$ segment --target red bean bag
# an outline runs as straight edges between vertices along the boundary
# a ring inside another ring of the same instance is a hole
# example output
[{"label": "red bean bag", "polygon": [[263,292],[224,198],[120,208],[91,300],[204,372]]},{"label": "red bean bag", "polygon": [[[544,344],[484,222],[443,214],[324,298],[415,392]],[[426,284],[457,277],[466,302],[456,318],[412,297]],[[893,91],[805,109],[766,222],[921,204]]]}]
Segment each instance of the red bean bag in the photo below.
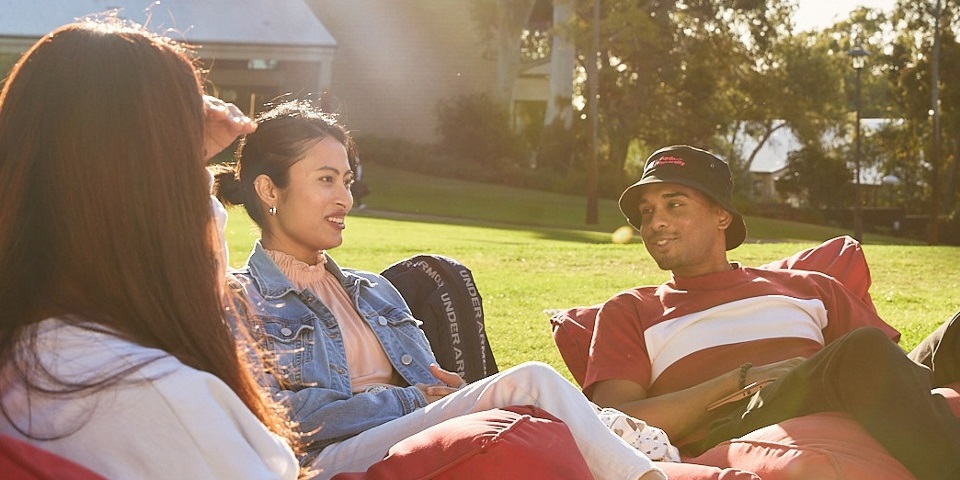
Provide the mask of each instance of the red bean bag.
[{"label": "red bean bag", "polygon": [[[415,480],[434,479],[438,480],[511,479],[538,480],[589,479],[593,478],[566,425],[545,411],[534,406],[515,406],[475,413],[449,420],[425,430],[394,445],[383,459],[364,472],[340,473],[333,480]],[[761,480],[756,475],[734,469],[692,464],[658,463],[671,480]]]},{"label": "red bean bag", "polygon": [[694,463],[751,470],[765,480],[786,480],[807,479],[830,480],[856,479],[887,480],[914,480],[914,476],[899,462],[888,454],[884,448],[847,414],[832,412],[804,416],[787,420],[778,424],[762,428],[736,439],[724,442],[695,458],[686,460]]},{"label": "red bean bag", "polygon": [[334,480],[382,480],[516,478],[534,480],[565,479],[588,479],[592,477],[566,425],[541,409],[531,406],[517,406],[480,412],[460,417],[438,424],[400,442],[391,448],[383,460],[372,466],[364,473],[338,474]]},{"label": "red bean bag", "polygon": [[105,480],[103,477],[73,462],[33,445],[6,435],[0,435],[0,478],[7,480]]},{"label": "red bean bag", "polygon": [[656,462],[654,463],[667,474],[669,480],[760,480],[764,478],[752,472],[730,467],[721,468],[717,467],[692,463],[678,463]]}]

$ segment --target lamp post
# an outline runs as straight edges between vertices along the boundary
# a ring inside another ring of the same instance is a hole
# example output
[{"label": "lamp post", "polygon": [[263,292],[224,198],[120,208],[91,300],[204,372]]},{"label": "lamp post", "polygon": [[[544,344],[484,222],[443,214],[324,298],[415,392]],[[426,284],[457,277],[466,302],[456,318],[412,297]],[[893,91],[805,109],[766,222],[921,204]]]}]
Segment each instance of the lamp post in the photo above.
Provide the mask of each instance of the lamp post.
[{"label": "lamp post", "polygon": [[937,0],[935,14],[931,84],[932,99],[931,112],[933,123],[933,145],[931,153],[931,175],[930,179],[931,195],[931,203],[930,222],[928,228],[928,244],[933,245],[939,244],[939,218],[941,206],[940,191],[940,179],[939,174],[941,160],[940,143],[939,67],[940,51],[940,35],[941,1]]},{"label": "lamp post", "polygon": [[855,146],[855,192],[854,217],[853,221],[854,225],[853,237],[860,243],[863,239],[863,215],[860,183],[861,181],[861,130],[860,126],[861,120],[861,72],[865,65],[865,61],[869,53],[862,45],[858,44],[848,52],[852,60],[852,65],[856,73],[856,123]]},{"label": "lamp post", "polygon": [[600,9],[600,0],[594,0],[592,26],[592,42],[591,51],[585,57],[585,67],[588,85],[588,114],[590,121],[591,140],[590,149],[590,156],[587,174],[587,207],[585,224],[596,225],[599,220],[598,193],[598,162],[599,150],[598,119],[599,83],[597,62],[599,57]]}]

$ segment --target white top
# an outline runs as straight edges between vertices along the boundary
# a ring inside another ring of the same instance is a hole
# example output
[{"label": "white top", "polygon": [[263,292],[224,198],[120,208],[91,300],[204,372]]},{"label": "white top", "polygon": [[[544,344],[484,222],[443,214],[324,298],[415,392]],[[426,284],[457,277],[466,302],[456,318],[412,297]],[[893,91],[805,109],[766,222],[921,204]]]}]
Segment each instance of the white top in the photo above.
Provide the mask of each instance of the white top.
[{"label": "white top", "polygon": [[[1,414],[0,432],[21,439],[76,462],[110,479],[297,479],[298,464],[293,453],[284,441],[270,432],[223,381],[212,375],[187,366],[164,351],[144,347],[108,334],[94,332],[66,324],[54,318],[39,323],[36,350],[39,354],[39,363],[61,379],[82,382],[110,375],[146,359],[155,360],[120,382],[102,390],[87,390],[78,396],[47,396],[34,391],[27,392],[22,381],[9,368],[0,373],[0,399],[9,417],[36,437],[60,435],[64,438],[46,441],[26,438]],[[32,381],[44,383],[43,375],[35,371],[29,373]]]}]

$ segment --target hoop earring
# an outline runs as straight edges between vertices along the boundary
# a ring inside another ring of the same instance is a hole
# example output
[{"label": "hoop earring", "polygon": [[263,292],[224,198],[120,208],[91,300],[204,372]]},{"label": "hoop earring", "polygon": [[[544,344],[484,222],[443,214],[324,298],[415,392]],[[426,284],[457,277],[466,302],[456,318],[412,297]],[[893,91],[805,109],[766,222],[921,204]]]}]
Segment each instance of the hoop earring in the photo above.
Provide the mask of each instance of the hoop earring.
[{"label": "hoop earring", "polygon": [[271,216],[275,216],[277,212],[277,207],[278,206],[274,205],[270,207],[269,206],[268,212]]}]

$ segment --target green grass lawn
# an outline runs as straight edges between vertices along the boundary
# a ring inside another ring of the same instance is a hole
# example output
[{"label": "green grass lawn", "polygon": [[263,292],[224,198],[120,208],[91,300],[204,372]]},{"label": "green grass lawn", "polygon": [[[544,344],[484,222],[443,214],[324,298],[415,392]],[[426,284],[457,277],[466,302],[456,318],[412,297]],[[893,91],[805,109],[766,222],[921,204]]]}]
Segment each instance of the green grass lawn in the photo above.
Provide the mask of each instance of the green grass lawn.
[{"label": "green grass lawn", "polygon": [[[372,193],[365,201],[370,208],[349,215],[344,245],[331,252],[341,265],[378,272],[397,260],[419,253],[438,253],[458,259],[472,269],[484,303],[488,334],[500,369],[528,360],[541,360],[570,377],[553,343],[545,309],[600,303],[618,291],[637,285],[662,283],[670,274],[659,270],[636,238],[626,246],[610,243],[610,232],[625,223],[612,201],[602,203],[601,225],[587,229],[582,226],[583,198],[435,179],[365,165]],[[873,273],[872,297],[882,317],[903,333],[902,345],[908,349],[960,308],[960,247],[926,247],[891,238],[867,236],[864,248]],[[751,241],[730,252],[730,258],[753,266],[787,256],[846,231],[756,218],[747,219]],[[228,226],[228,241],[231,247],[231,265],[242,265],[257,234],[242,209],[233,209]],[[533,213],[537,226],[520,226],[522,220]],[[397,213],[405,210],[419,215]]]}]

